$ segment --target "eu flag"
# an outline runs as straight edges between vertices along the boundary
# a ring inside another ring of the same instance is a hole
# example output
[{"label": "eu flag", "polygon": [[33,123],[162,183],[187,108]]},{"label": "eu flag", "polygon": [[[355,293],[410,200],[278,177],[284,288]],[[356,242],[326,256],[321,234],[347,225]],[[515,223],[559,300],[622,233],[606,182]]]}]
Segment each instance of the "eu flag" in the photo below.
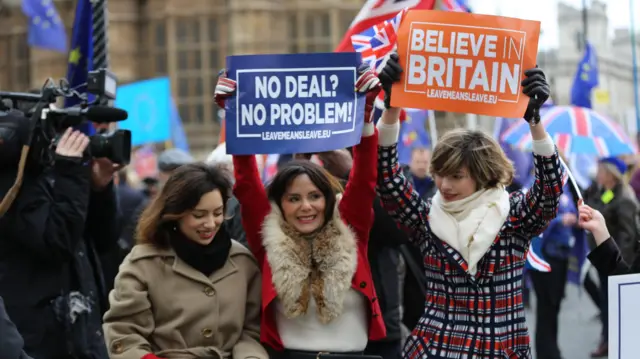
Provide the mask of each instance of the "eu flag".
[{"label": "eu flag", "polygon": [[[86,83],[88,79],[88,73],[92,68],[93,55],[92,36],[92,9],[90,0],[78,0],[73,27],[72,34],[71,48],[69,53],[67,79],[71,88],[74,88],[80,92],[86,92]],[[86,134],[91,136],[95,131],[93,125],[89,123],[81,125],[80,129]],[[79,100],[75,98],[67,98],[65,101],[65,108],[79,104]]]},{"label": "eu flag", "polygon": [[171,140],[174,147],[184,150],[185,152],[189,152],[189,146],[187,136],[186,136],[179,112],[175,103],[173,99],[171,99],[171,112],[170,116],[172,137]]},{"label": "eu flag", "polygon": [[39,47],[46,49],[64,53],[67,51],[67,39],[65,27],[52,1],[53,0],[22,0],[22,11],[29,20],[28,31],[28,43],[30,46]]},{"label": "eu flag", "polygon": [[421,148],[430,149],[431,147],[429,135],[426,129],[426,125],[429,115],[430,115],[429,110],[406,109],[406,116],[405,121],[401,122],[401,126],[397,148],[398,154],[398,159],[401,164],[409,164],[411,160],[411,155],[414,149]]},{"label": "eu flag", "polygon": [[591,44],[587,42],[584,56],[578,65],[578,67],[571,91],[571,104],[578,107],[592,108],[591,99],[591,92],[598,84],[598,79],[599,75],[597,58],[595,50]]}]

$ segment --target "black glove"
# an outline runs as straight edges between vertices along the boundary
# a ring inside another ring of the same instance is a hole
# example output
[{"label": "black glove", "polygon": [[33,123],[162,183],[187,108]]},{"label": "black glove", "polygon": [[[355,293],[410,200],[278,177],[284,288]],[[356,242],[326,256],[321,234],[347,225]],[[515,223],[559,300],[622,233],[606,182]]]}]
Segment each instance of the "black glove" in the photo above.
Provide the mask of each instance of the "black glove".
[{"label": "black glove", "polygon": [[525,71],[526,78],[520,83],[523,88],[522,92],[530,98],[526,111],[523,117],[529,123],[534,125],[540,122],[540,117],[539,111],[550,95],[550,88],[543,70],[537,67]]},{"label": "black glove", "polygon": [[385,94],[384,103],[386,109],[390,109],[391,90],[392,84],[400,80],[400,76],[403,71],[399,63],[399,57],[397,53],[393,52],[390,56],[384,67],[378,76]]}]

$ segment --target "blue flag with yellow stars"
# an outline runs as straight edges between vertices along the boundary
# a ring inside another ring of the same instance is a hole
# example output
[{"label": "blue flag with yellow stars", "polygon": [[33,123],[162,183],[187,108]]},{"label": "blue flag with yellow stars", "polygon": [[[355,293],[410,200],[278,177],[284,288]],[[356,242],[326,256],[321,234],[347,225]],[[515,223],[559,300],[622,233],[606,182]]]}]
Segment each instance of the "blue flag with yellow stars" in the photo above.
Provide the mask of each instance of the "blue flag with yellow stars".
[{"label": "blue flag with yellow stars", "polygon": [[571,91],[571,105],[587,108],[592,108],[591,97],[591,93],[594,88],[598,86],[599,81],[598,80],[599,74],[597,56],[595,50],[591,44],[587,42],[584,55],[579,64]]},{"label": "blue flag with yellow stars", "polygon": [[409,109],[405,109],[406,113],[406,119],[401,124],[399,139],[397,147],[398,155],[398,161],[402,164],[409,164],[411,160],[411,154],[415,148],[431,149],[431,145],[429,135],[426,129],[426,125],[429,115],[429,110]]},{"label": "blue flag with yellow stars", "polygon": [[28,29],[28,45],[38,47],[63,53],[67,52],[67,36],[65,28],[55,7],[52,0],[22,0],[22,11],[29,20]]},{"label": "blue flag with yellow stars", "polygon": [[[71,88],[73,88],[82,93],[86,93],[86,83],[88,79],[88,72],[92,70],[93,55],[92,36],[92,9],[90,0],[78,0],[73,27],[72,34],[71,48],[69,53],[67,79]],[[96,131],[91,123],[80,125],[80,129],[87,135],[91,135]],[[75,98],[67,98],[65,101],[65,108],[79,104],[79,100]]]}]

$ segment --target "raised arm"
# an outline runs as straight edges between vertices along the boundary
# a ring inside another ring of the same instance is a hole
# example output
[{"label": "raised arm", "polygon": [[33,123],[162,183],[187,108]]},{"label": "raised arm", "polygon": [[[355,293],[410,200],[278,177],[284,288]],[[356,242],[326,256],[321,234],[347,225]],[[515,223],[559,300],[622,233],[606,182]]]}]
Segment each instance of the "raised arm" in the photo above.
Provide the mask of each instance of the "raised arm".
[{"label": "raised arm", "polygon": [[523,93],[531,98],[524,118],[529,124],[531,133],[535,172],[535,181],[525,195],[521,190],[511,193],[511,206],[510,221],[515,231],[525,238],[529,239],[542,233],[549,223],[557,215],[560,198],[563,192],[563,179],[566,169],[561,165],[558,153],[551,138],[540,121],[539,109],[549,96],[549,88],[544,73],[540,68],[534,68],[525,72],[526,78],[522,81]]},{"label": "raised arm", "polygon": [[393,83],[399,81],[402,71],[397,53],[392,53],[379,76],[385,93],[384,103],[386,109],[378,123],[379,136],[377,193],[381,200],[383,207],[403,231],[407,233],[410,240],[415,242],[419,247],[427,237],[427,219],[430,203],[422,200],[409,181],[403,174],[398,162],[397,144],[400,130],[399,120],[401,109],[390,107],[391,89]]},{"label": "raised arm", "polygon": [[640,273],[640,252],[636,251],[633,263],[630,265],[625,261],[620,250],[617,245],[615,240],[611,236],[606,225],[606,222],[602,214],[587,205],[581,205],[579,208],[579,218],[578,225],[585,230],[590,231],[597,246],[588,255],[589,261],[597,268],[599,272],[609,275],[620,275],[625,274]]},{"label": "raised arm", "polygon": [[[234,172],[235,181],[234,190],[234,194],[240,203],[242,220],[249,248],[253,253],[261,268],[265,257],[264,249],[262,245],[261,228],[264,219],[271,209],[270,204],[259,173],[255,155],[244,155],[240,156],[233,156]],[[236,89],[236,82],[226,77],[226,71],[222,70],[215,89],[215,99],[218,106],[224,108],[226,99],[234,93]]]},{"label": "raised arm", "polygon": [[359,68],[359,77],[356,83],[356,91],[367,93],[366,98],[364,118],[361,141],[353,150],[353,164],[342,200],[339,205],[339,210],[344,220],[361,233],[368,233],[373,225],[373,204],[375,197],[375,187],[377,174],[376,157],[376,151],[378,140],[378,135],[372,120],[373,102],[381,89],[379,80],[375,72],[365,65]]},{"label": "raised arm", "polygon": [[410,182],[403,174],[398,161],[397,144],[400,126],[398,121],[400,109],[391,107],[384,112],[378,124],[379,133],[378,162],[378,178],[376,190],[381,200],[383,207],[401,229],[407,233],[409,240],[420,246],[427,237],[427,224],[430,201],[423,201]]},{"label": "raised arm", "polygon": [[89,203],[91,169],[82,162],[82,155],[89,142],[88,138],[79,132],[67,129],[60,140],[56,152],[55,164],[49,174],[25,178],[22,187],[13,205],[5,215],[0,217],[0,241],[10,241],[44,262],[56,265],[72,261],[78,244],[83,238]]},{"label": "raised arm", "polygon": [[622,254],[615,241],[612,237],[609,237],[590,252],[587,258],[600,273],[605,273],[608,275],[618,275],[631,274],[637,272],[639,268],[640,261],[638,256],[635,257],[634,266],[631,266],[623,260]]},{"label": "raised arm", "polygon": [[234,188],[234,194],[240,204],[240,211],[248,245],[261,266],[265,257],[264,248],[262,244],[261,228],[265,217],[269,214],[271,207],[263,184],[259,173],[256,159],[254,155],[233,156],[233,157],[235,183]]}]

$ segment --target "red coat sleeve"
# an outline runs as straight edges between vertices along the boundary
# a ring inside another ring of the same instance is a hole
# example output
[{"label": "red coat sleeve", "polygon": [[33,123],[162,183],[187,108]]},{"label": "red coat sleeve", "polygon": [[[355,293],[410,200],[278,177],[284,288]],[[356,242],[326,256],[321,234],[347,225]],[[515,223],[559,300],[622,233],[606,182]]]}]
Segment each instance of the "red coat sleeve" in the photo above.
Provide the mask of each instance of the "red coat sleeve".
[{"label": "red coat sleeve", "polygon": [[[375,189],[377,177],[377,156],[378,132],[376,128],[374,134],[366,137],[362,137],[360,144],[356,145],[353,150],[353,164],[345,190],[344,194],[339,205],[339,209],[342,219],[358,233],[369,233],[374,220],[373,205],[376,194]],[[358,238],[358,240],[368,240],[368,238]]]},{"label": "red coat sleeve", "polygon": [[271,207],[263,184],[260,177],[256,160],[255,155],[235,156],[234,154],[233,159],[235,181],[234,190],[234,194],[240,203],[242,222],[246,235],[247,242],[251,250],[259,263],[261,268],[265,257],[265,252],[262,244],[261,229],[265,217],[269,214]]}]

